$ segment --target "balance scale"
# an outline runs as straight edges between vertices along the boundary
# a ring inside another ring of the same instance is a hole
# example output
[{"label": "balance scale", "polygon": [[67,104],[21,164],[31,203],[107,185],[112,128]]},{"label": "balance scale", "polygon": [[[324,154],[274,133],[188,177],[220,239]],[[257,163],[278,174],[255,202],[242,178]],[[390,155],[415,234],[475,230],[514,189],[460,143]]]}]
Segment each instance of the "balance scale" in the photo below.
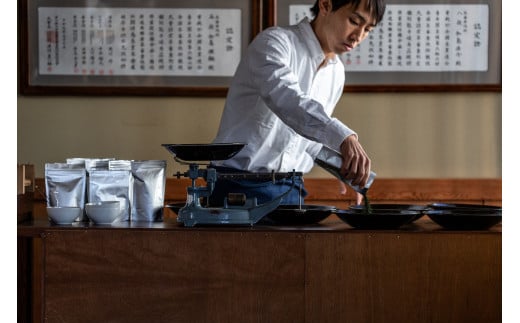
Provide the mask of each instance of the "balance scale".
[{"label": "balance scale", "polygon": [[[209,161],[226,160],[238,153],[246,144],[240,143],[218,144],[162,144],[166,149],[174,155],[174,159],[181,164],[189,166],[189,170],[183,173],[179,172],[174,174],[177,178],[186,177],[191,178],[191,186],[187,186],[187,204],[178,211],[177,221],[189,227],[197,225],[253,225],[278,207],[285,196],[295,187],[294,179],[302,176],[302,172],[277,172],[251,173],[220,173],[208,164]],[[290,189],[271,201],[258,205],[256,197],[248,198],[244,195],[230,192],[223,202],[223,207],[201,206],[201,198],[208,198],[212,193],[217,179],[243,179],[273,181],[285,178],[291,179],[293,183]],[[197,186],[195,181],[199,178],[203,178],[207,186]]]}]

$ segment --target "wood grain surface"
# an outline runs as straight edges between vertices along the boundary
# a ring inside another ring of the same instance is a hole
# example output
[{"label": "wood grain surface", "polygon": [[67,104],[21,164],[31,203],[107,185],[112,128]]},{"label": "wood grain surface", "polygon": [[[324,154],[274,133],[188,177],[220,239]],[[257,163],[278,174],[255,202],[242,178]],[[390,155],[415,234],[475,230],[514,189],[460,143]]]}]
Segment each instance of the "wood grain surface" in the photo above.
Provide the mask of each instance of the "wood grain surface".
[{"label": "wood grain surface", "polygon": [[463,233],[429,234],[423,235],[407,233],[382,233],[372,232],[347,234],[314,234],[306,237],[306,322],[339,322],[394,323],[398,322],[427,323],[466,322],[501,323],[501,235],[479,235]]},{"label": "wood grain surface", "polygon": [[54,231],[45,235],[45,314],[46,322],[176,322],[304,322],[304,240],[300,234],[224,232],[142,232],[87,230],[82,232]]},{"label": "wood grain surface", "polygon": [[391,323],[396,322],[427,323],[466,322],[501,323],[501,234],[486,232],[374,232],[360,231],[313,233],[200,230],[172,231],[90,230],[52,230],[45,233],[44,317],[46,322],[335,322]]}]

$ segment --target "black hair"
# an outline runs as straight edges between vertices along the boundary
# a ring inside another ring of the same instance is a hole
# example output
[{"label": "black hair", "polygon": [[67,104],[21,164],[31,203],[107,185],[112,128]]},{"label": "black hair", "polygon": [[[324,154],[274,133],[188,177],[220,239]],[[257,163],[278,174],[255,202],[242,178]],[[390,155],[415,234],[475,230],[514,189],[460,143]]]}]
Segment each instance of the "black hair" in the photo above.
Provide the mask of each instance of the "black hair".
[{"label": "black hair", "polygon": [[[369,10],[375,19],[376,24],[380,22],[383,18],[385,10],[386,4],[386,0],[366,0],[366,5]],[[356,9],[363,0],[330,0],[332,5],[332,11],[335,11],[346,5],[352,4]],[[320,12],[319,5],[319,0],[317,0],[313,6],[311,7],[311,11],[316,18]]]}]

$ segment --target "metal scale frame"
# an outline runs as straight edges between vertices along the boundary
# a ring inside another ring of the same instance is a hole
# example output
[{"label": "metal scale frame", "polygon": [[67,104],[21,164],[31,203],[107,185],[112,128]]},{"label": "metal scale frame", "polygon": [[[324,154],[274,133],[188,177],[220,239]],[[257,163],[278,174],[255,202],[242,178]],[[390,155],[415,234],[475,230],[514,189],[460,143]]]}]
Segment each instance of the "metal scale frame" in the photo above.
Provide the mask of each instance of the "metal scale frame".
[{"label": "metal scale frame", "polygon": [[[212,161],[229,159],[239,152],[246,144],[240,143],[234,143],[224,144],[162,144],[166,149],[174,155],[174,159],[181,164],[190,166],[185,173],[178,172],[174,174],[177,178],[186,177],[191,179],[191,185],[187,187],[187,196],[186,205],[178,211],[177,221],[188,227],[192,227],[196,225],[247,225],[252,226],[279,206],[284,197],[294,188],[294,179],[302,176],[302,172],[276,172],[254,173],[218,173],[216,169],[210,166],[208,162]],[[201,198],[209,197],[213,191],[217,179],[245,179],[274,180],[289,178],[293,180],[293,186],[284,193],[271,201],[259,205],[256,198],[244,198],[240,203],[232,202],[227,198],[223,201],[223,207],[210,207],[201,205]],[[197,186],[195,181],[199,178],[204,178],[206,186]]]}]

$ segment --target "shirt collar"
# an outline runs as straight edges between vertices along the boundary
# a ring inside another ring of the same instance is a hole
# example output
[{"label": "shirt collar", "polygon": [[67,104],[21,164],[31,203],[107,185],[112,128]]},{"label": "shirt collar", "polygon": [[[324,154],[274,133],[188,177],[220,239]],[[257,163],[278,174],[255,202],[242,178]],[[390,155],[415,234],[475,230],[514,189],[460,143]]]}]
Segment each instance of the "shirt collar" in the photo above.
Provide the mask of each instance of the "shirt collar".
[{"label": "shirt collar", "polygon": [[[325,55],[322,49],[318,39],[316,35],[313,30],[308,17],[304,17],[297,25],[303,36],[304,41],[308,48],[311,53],[312,59],[319,65],[325,59]],[[333,64],[337,63],[339,59],[337,55],[334,55],[334,58],[330,59],[327,63]]]}]

